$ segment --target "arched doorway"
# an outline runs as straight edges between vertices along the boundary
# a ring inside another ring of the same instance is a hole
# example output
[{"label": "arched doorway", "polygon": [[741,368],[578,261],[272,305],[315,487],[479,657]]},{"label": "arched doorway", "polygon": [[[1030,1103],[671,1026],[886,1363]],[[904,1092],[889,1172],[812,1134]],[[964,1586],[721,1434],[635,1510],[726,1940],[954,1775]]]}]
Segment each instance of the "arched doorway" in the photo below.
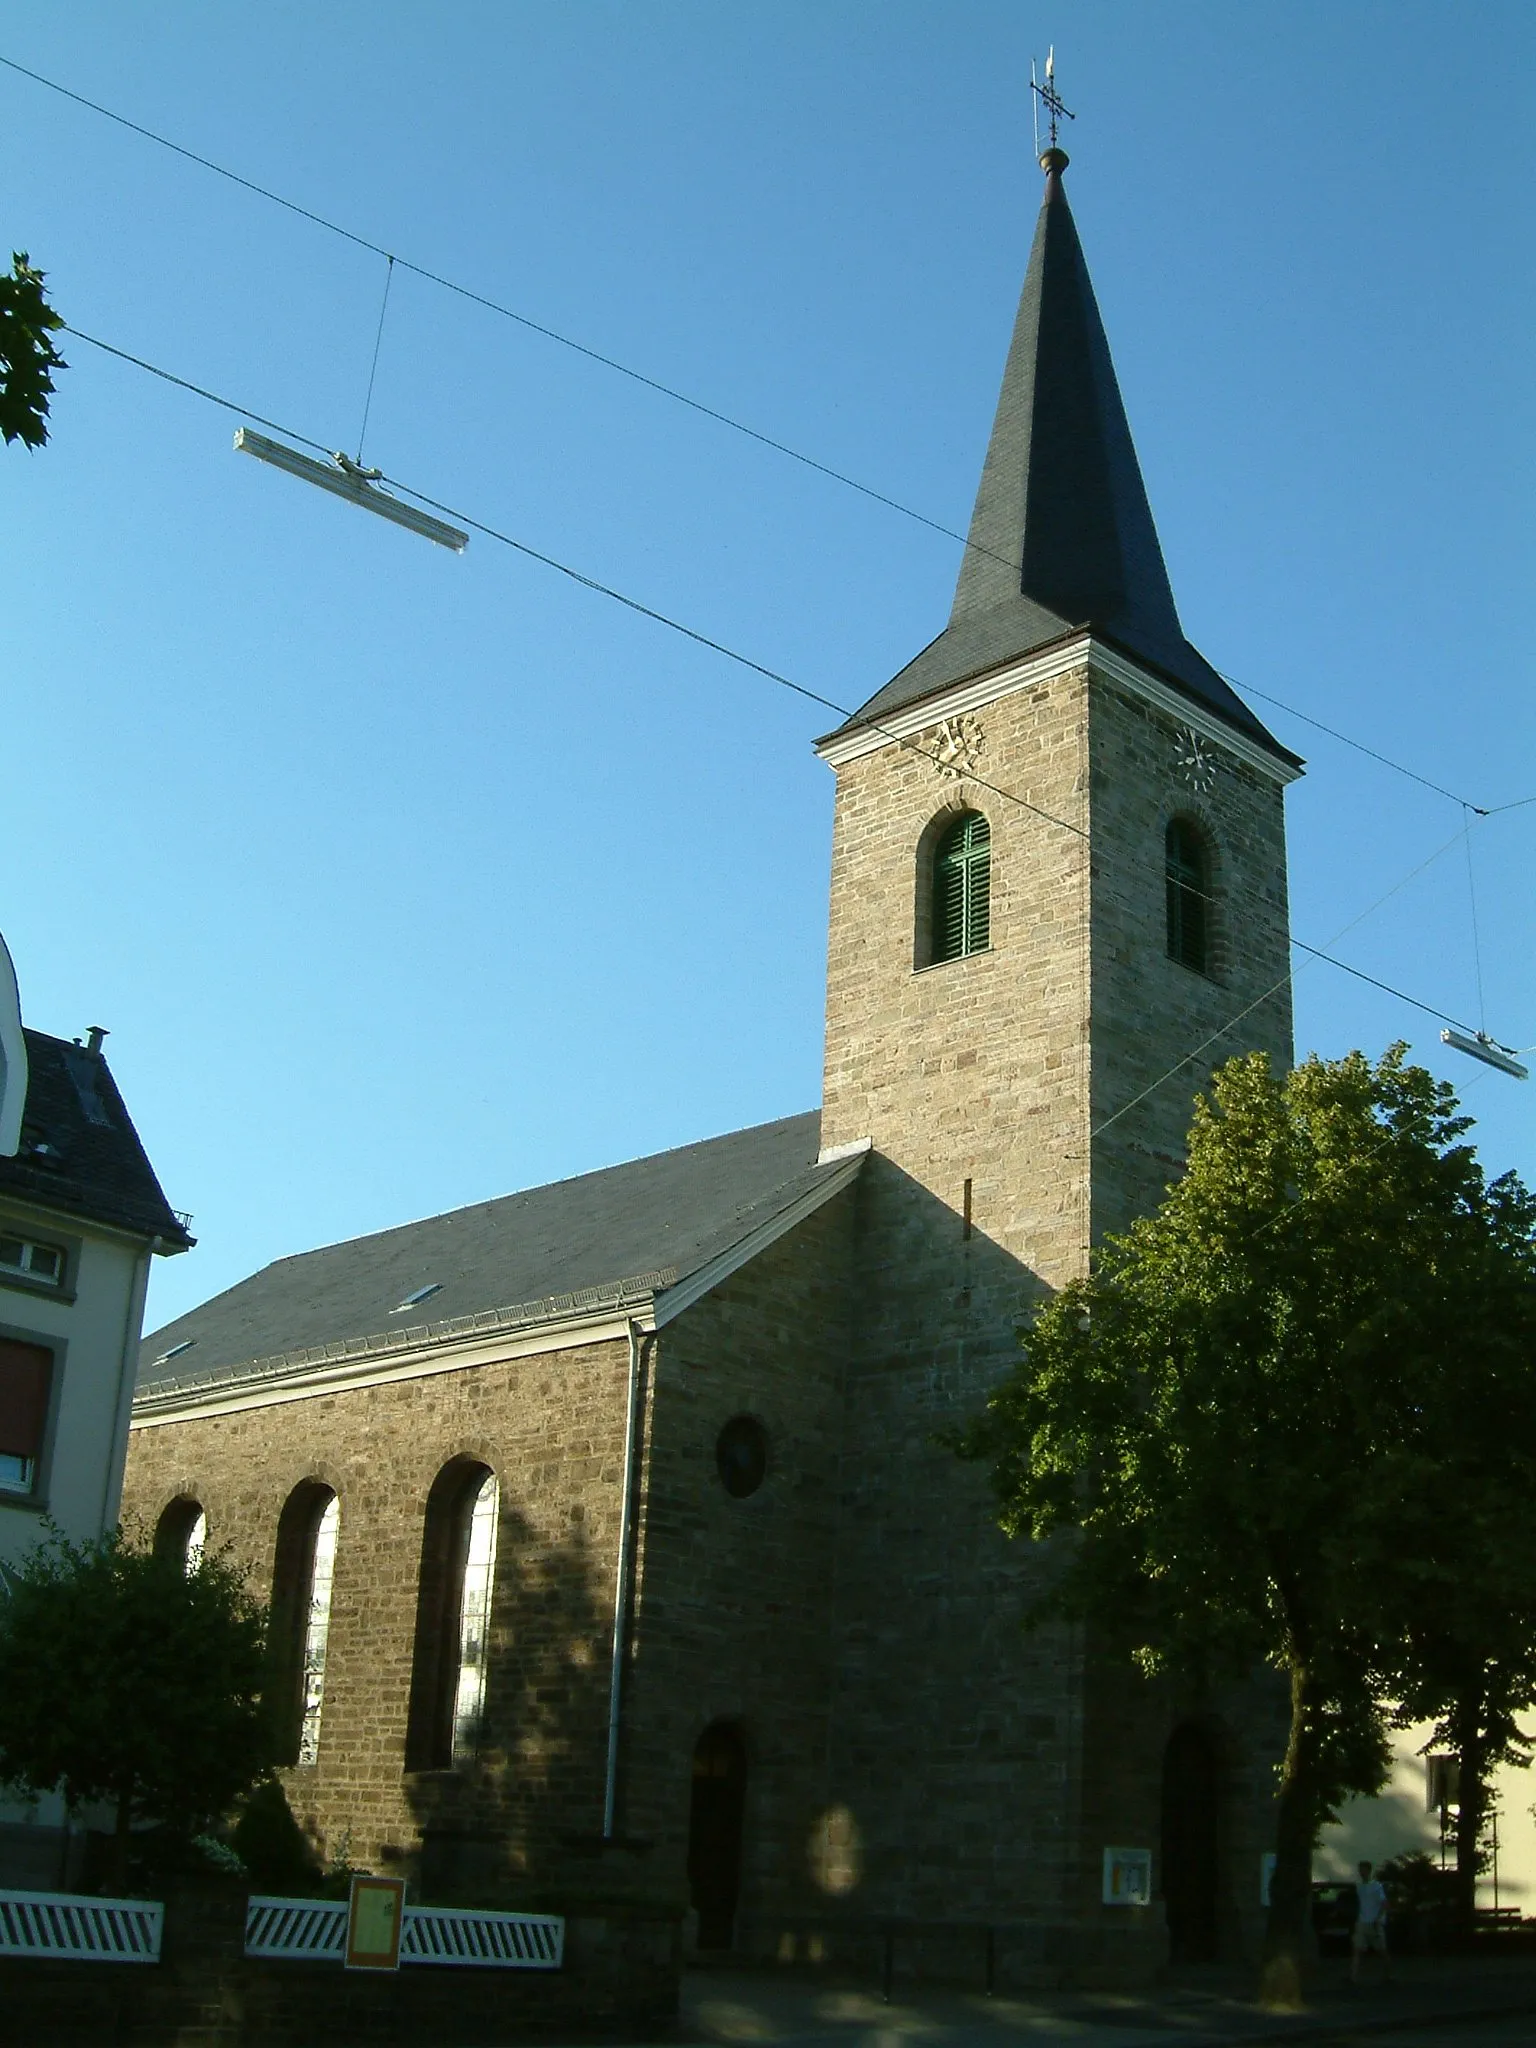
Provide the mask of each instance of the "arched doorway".
[{"label": "arched doorway", "polygon": [[1165,1749],[1162,1782],[1162,1885],[1170,1942],[1170,1959],[1174,1964],[1213,1961],[1218,1955],[1218,1911],[1220,1770],[1216,1744],[1209,1729],[1191,1720],[1174,1729]]},{"label": "arched doorway", "polygon": [[746,1755],[739,1728],[731,1722],[715,1722],[698,1738],[693,1757],[687,1864],[691,1903],[698,1915],[698,1945],[702,1950],[730,1948],[740,1889],[746,1774]]}]

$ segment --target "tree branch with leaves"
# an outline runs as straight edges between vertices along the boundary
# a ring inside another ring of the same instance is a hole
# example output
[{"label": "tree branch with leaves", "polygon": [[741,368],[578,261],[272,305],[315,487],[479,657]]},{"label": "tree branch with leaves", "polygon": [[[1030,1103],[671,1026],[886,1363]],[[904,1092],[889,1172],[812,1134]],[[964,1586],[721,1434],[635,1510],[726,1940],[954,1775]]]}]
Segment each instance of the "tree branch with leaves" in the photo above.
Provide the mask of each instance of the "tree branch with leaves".
[{"label": "tree branch with leaves", "polygon": [[71,1809],[102,1801],[115,1812],[114,1883],[125,1885],[133,1823],[160,1824],[189,1839],[222,1815],[270,1769],[273,1742],[260,1695],[265,1672],[264,1612],[227,1556],[208,1552],[189,1573],[180,1561],[130,1547],[117,1531],[95,1542],[74,1544],[56,1531],[9,1571],[9,1592],[0,1599],[0,1780],[40,1793],[59,1788]]},{"label": "tree branch with leaves", "polygon": [[26,252],[14,252],[10,273],[0,272],[0,435],[8,445],[18,440],[34,451],[47,442],[49,401],[54,390],[53,371],[68,367],[50,337],[65,326],[62,318],[47,301],[44,273],[32,266]]},{"label": "tree branch with leaves", "polygon": [[[1489,1562],[1480,1515],[1438,1513],[1448,1485],[1466,1489],[1480,1459],[1498,1459],[1516,1485],[1536,1475],[1536,1404],[1525,1388],[1536,1316],[1531,1198],[1513,1178],[1487,1185],[1450,1089],[1407,1061],[1400,1045],[1374,1065],[1358,1053],[1276,1074],[1261,1053],[1229,1061],[1195,1109],[1185,1173],[1156,1212],[1098,1250],[1091,1277],[1062,1289],[1023,1338],[1023,1355],[961,1447],[990,1464],[1005,1531],[1039,1541],[1071,1531],[1065,1567],[1043,1609],[1091,1620],[1132,1645],[1141,1668],[1238,1677],[1266,1660],[1287,1677],[1290,1735],[1277,1777],[1276,1848],[1261,1989],[1272,2005],[1299,2000],[1315,1841],[1340,1799],[1378,1790],[1388,1770],[1385,1699],[1407,1696],[1420,1658],[1410,1621],[1430,1588],[1459,1587],[1479,1572],[1495,1605],[1518,1562],[1509,1542]],[[1508,1422],[1497,1447],[1449,1431],[1448,1419],[1470,1399]],[[1465,1609],[1475,1657],[1479,1625]]]}]

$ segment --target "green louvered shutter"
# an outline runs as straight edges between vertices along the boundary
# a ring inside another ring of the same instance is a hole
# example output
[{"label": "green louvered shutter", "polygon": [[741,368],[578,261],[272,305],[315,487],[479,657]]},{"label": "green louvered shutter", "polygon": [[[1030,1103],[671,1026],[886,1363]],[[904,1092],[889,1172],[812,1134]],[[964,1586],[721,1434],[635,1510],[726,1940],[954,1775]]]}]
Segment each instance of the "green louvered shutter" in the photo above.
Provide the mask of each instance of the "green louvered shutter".
[{"label": "green louvered shutter", "polygon": [[1185,820],[1175,819],[1167,828],[1165,844],[1167,947],[1169,957],[1199,972],[1208,972],[1208,930],[1209,862],[1204,842],[1197,828]]},{"label": "green louvered shutter", "polygon": [[990,886],[990,826],[982,814],[968,811],[947,829],[935,852],[932,918],[932,961],[936,963],[957,958],[988,948],[989,938]]}]

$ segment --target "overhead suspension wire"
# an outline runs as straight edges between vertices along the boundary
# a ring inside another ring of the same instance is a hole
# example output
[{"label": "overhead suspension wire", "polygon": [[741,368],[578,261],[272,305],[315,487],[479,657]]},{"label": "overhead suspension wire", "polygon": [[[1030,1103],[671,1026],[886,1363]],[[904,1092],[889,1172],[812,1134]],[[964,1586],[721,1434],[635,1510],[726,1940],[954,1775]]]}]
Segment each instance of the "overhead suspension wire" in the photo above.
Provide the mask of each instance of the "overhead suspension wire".
[{"label": "overhead suspension wire", "polygon": [[391,255],[387,259],[387,267],[358,443],[357,466],[362,468],[364,444],[371,407],[395,262],[395,258]]},{"label": "overhead suspension wire", "polygon": [[[379,472],[379,480],[413,499],[643,617],[848,720],[856,715],[850,708],[661,611],[408,484]],[[77,339],[239,417],[253,420],[307,446],[329,454],[324,444],[67,323],[63,328]],[[1096,1138],[1214,1044],[1294,979],[1289,971],[1089,1132]],[[1290,945],[1463,1030],[1455,1018],[1336,958],[1332,953],[1289,937]],[[969,782],[1088,843],[1090,835],[1084,828],[1049,812],[1010,790],[967,770]],[[1466,818],[1462,829],[1337,932],[1328,944],[1333,945],[1438,859],[1471,828]],[[935,752],[873,720],[865,720],[866,728],[947,772],[949,764]]]},{"label": "overhead suspension wire", "polygon": [[1418,772],[1259,688],[1250,682],[1241,681],[1224,672],[1218,671],[1230,686],[1273,705],[1333,739],[1481,817],[1492,815],[1494,810],[1517,807],[1512,805],[1491,808],[1477,805]]},{"label": "overhead suspension wire", "polygon": [[[1095,1139],[1217,1043],[1257,1009],[1295,981],[1294,970],[1289,969],[1198,1044],[1165,1069],[1125,1103],[1092,1128],[1089,1136]],[[1459,830],[1336,932],[1327,944],[1331,948],[1454,847],[1463,837]],[[1457,1025],[1457,1020],[1409,995],[1337,959],[1330,950],[1314,948],[1286,934],[1289,945],[1376,986],[1448,1024]]]},{"label": "overhead suspension wire", "polygon": [[1467,816],[1462,835],[1465,851],[1476,983],[1479,1012],[1478,1037],[1486,1037],[1486,1026],[1476,890],[1471,840],[1471,817]]},{"label": "overhead suspension wire", "polygon": [[[0,54],[0,65],[258,197],[383,259],[389,264],[384,297],[385,307],[395,266],[506,319],[847,488],[936,533],[1015,570],[1022,565],[935,518],[776,437],[512,307],[413,260],[396,254],[368,237],[11,58]],[[1536,796],[1493,807],[1481,806],[1253,684],[1223,675],[1230,686],[1257,697],[1346,746],[1482,817],[1536,802]],[[373,372],[377,369],[378,343],[376,339]],[[374,374],[369,374],[369,406]]]},{"label": "overhead suspension wire", "polygon": [[[718,640],[495,527],[449,507],[399,479],[378,471],[368,476],[445,515],[627,609],[820,706],[845,721],[855,716],[854,710]],[[62,323],[61,331],[243,419],[251,419],[324,454],[334,454],[323,444],[134,354],[106,342],[69,323]],[[967,771],[968,782],[1085,841],[1090,837],[1082,827],[981,776]],[[926,760],[942,771],[949,766],[938,753],[872,719],[863,721],[869,730]]]}]

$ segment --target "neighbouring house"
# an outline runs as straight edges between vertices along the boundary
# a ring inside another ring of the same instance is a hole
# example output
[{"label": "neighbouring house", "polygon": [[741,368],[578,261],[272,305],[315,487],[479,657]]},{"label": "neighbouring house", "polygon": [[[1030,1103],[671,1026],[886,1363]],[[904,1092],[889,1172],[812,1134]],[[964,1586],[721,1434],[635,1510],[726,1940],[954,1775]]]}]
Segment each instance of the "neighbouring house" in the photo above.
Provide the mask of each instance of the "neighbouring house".
[{"label": "neighbouring house", "polygon": [[1184,637],[1054,147],[969,537],[946,629],[817,748],[835,783],[823,1097],[820,1110],[279,1261],[147,1339],[134,1414],[129,1497],[169,1547],[228,1541],[269,1595],[291,1805],[320,1844],[416,1882],[427,1897],[563,1903],[628,1893],[689,1903],[698,1946],[789,1958],[871,1956],[893,1928],[906,1965],[1023,1984],[1039,1973],[1111,1976],[1253,1950],[1285,1712],[1271,1675],[1216,1695],[1145,1681],[1080,1630],[1021,1626],[1052,1554],[997,1532],[982,1476],[943,1445],[1012,1361],[1020,1318],[1084,1267],[1094,1241],[1154,1206],[1178,1169],[1193,1096],[1215,1063],[1254,1046],[1291,1060],[1284,792],[1301,767]]},{"label": "neighbouring house", "polygon": [[[150,1260],[190,1248],[187,1219],[170,1210],[103,1056],[99,1027],[80,1040],[62,1040],[24,1026],[11,958],[0,940],[0,1599],[5,1569],[34,1545],[49,1522],[73,1540],[94,1539],[117,1522]],[[63,1852],[62,1811],[46,1801],[19,1809],[0,1803],[0,1882],[54,1882]]]}]

